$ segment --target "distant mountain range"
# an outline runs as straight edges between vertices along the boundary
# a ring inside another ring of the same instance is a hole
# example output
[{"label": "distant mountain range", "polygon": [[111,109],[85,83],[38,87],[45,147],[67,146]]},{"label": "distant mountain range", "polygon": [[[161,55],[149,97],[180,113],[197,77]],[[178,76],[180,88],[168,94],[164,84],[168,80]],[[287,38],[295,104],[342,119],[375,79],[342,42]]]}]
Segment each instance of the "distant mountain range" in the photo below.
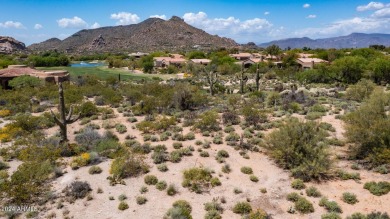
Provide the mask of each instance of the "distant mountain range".
[{"label": "distant mountain range", "polygon": [[280,40],[273,41],[266,43],[261,44],[257,46],[266,47],[274,44],[279,46],[280,48],[285,49],[289,47],[292,48],[299,48],[308,47],[313,49],[320,48],[326,48],[324,49],[333,48],[339,49],[342,48],[363,48],[368,47],[371,45],[379,45],[390,46],[390,34],[381,34],[377,33],[371,34],[357,33],[353,33],[346,36],[334,37],[330,38],[318,39],[314,40],[306,37],[302,38],[292,38]]},{"label": "distant mountain range", "polygon": [[183,19],[174,16],[168,20],[156,18],[150,18],[140,23],[136,24],[122,26],[104,27],[94,29],[82,30],[63,40],[53,38],[40,43],[29,45],[28,49],[35,51],[42,51],[55,49],[72,53],[97,52],[146,51],[167,50],[172,51],[185,49],[198,48],[213,48],[224,47],[229,48],[239,46],[234,40],[209,34],[202,30],[194,27],[185,23]]}]

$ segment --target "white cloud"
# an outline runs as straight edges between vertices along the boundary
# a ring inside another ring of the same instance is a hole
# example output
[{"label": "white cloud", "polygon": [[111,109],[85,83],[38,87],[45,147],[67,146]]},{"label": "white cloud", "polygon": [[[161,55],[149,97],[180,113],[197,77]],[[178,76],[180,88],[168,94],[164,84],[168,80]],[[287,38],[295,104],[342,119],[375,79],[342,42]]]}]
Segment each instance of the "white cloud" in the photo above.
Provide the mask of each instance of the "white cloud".
[{"label": "white cloud", "polygon": [[212,34],[216,34],[227,37],[230,37],[236,40],[246,42],[250,41],[259,40],[259,37],[264,37],[269,35],[272,30],[273,24],[266,19],[256,18],[251,19],[242,21],[234,17],[220,18],[209,18],[206,13],[202,12],[196,13],[185,13],[183,16],[184,21],[189,24],[204,30]]},{"label": "white cloud", "polygon": [[127,13],[129,12],[118,12],[120,13],[113,14],[112,13],[110,18],[112,19],[119,20],[115,23],[118,25],[123,25],[134,24],[139,22],[140,18],[137,14]]},{"label": "white cloud", "polygon": [[366,5],[364,5],[358,6],[356,10],[359,11],[376,10],[384,8],[386,6],[383,3],[379,2],[371,2]]},{"label": "white cloud", "polygon": [[150,18],[159,18],[165,20],[167,19],[166,15],[151,15]]},{"label": "white cloud", "polygon": [[90,29],[95,29],[101,27],[101,25],[99,23],[95,22],[94,24],[90,26]]},{"label": "white cloud", "polygon": [[77,28],[75,29],[87,28],[88,26],[88,24],[82,19],[76,16],[72,17],[74,18],[63,18],[59,20],[57,20],[58,26],[62,28]]},{"label": "white cloud", "polygon": [[34,29],[38,30],[43,28],[44,27],[40,24],[35,24],[34,27]]},{"label": "white cloud", "polygon": [[13,21],[7,21],[3,23],[0,23],[0,27],[5,28],[12,28],[21,29],[25,29],[24,25],[22,23]]},{"label": "white cloud", "polygon": [[263,13],[265,14],[263,15],[269,15],[271,13],[267,11]]},{"label": "white cloud", "polygon": [[372,17],[381,18],[390,18],[390,7],[388,7],[375,11],[372,15]]},{"label": "white cloud", "polygon": [[310,8],[311,6],[311,5],[307,3],[303,5],[303,8]]},{"label": "white cloud", "polygon": [[305,18],[312,19],[313,19],[317,17],[316,15],[312,14],[313,15],[309,15]]}]

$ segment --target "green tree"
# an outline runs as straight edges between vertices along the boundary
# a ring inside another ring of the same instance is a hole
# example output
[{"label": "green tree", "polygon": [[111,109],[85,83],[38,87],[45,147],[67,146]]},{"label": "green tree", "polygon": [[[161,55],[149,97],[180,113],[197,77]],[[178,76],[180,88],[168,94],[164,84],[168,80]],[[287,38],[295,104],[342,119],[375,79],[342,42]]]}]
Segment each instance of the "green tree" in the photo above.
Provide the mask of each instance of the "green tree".
[{"label": "green tree", "polygon": [[282,52],[281,48],[277,45],[273,44],[273,45],[267,47],[267,49],[266,47],[264,51],[265,53],[270,55],[273,56],[279,57],[279,56]]},{"label": "green tree", "polygon": [[366,59],[362,57],[358,56],[347,56],[342,58],[341,58],[334,61],[332,67],[333,67],[334,77],[337,80],[346,83],[355,83],[359,81],[361,79],[366,68],[365,67],[367,63]]},{"label": "green tree", "polygon": [[375,83],[379,83],[382,81],[384,81],[388,83],[390,82],[390,60],[387,58],[378,58],[376,59],[370,63],[371,77],[373,79]]},{"label": "green tree", "polygon": [[376,165],[379,165],[385,163],[390,163],[390,117],[386,112],[386,106],[389,106],[390,102],[390,95],[385,93],[380,89],[376,89],[371,95],[369,99],[367,99],[359,109],[349,114],[345,117],[346,127],[346,135],[351,142],[355,143],[355,145],[352,152],[355,157],[360,159],[367,158]]},{"label": "green tree", "polygon": [[13,88],[19,89],[29,87],[39,87],[43,85],[43,81],[38,78],[27,75],[23,75],[15,78],[10,81],[9,82],[9,86]]}]

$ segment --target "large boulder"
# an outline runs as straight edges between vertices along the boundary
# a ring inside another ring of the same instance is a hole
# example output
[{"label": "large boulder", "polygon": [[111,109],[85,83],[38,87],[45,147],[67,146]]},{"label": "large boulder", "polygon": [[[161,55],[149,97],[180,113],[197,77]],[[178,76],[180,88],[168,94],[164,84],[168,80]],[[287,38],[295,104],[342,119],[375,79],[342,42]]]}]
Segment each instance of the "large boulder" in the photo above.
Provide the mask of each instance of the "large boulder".
[{"label": "large boulder", "polygon": [[26,48],[25,44],[19,41],[18,41],[11,37],[4,36],[0,36],[0,53],[4,53],[8,54],[11,53],[18,51],[22,51],[26,49]]}]

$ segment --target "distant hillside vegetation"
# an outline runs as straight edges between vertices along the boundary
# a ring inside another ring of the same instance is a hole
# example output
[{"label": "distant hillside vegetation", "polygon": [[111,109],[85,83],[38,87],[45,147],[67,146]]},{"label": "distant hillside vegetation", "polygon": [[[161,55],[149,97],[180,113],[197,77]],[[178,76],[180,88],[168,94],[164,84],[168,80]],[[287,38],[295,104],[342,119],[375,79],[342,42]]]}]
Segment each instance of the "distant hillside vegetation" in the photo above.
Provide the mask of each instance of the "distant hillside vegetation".
[{"label": "distant hillside vegetation", "polygon": [[42,51],[55,49],[72,53],[96,52],[145,51],[168,50],[175,50],[191,48],[214,48],[223,47],[230,48],[238,45],[234,40],[209,34],[204,31],[187,24],[180,18],[175,16],[166,21],[158,18],[150,18],[138,24],[127,25],[123,26],[105,27],[94,29],[82,30],[61,41],[55,38],[37,44],[33,44],[27,48],[36,51]]},{"label": "distant hillside vegetation", "polygon": [[379,45],[390,46],[390,34],[372,34],[354,33],[347,36],[334,37],[330,38],[318,39],[314,40],[306,37],[302,38],[292,38],[281,40],[273,41],[266,43],[258,45],[261,47],[266,47],[273,44],[277,45],[283,49],[289,48],[299,48],[308,47],[313,49],[318,48],[334,48],[338,49],[343,48],[365,48],[371,45]]}]

